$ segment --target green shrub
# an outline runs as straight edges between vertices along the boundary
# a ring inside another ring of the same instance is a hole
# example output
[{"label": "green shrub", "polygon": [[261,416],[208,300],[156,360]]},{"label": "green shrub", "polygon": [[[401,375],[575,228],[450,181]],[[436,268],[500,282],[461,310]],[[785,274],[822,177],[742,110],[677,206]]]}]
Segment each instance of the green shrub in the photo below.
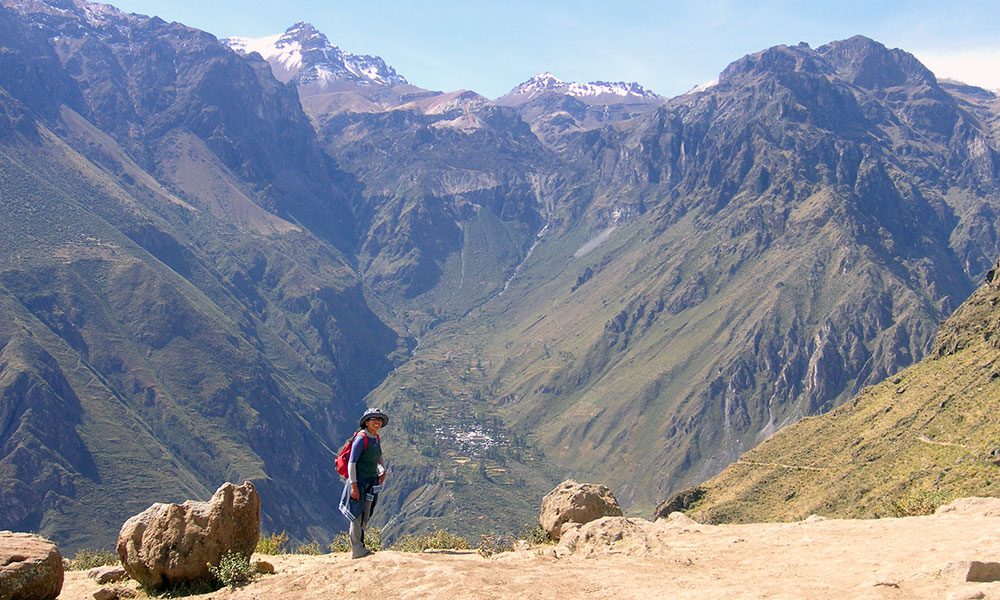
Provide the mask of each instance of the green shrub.
[{"label": "green shrub", "polygon": [[345,532],[341,532],[334,537],[331,543],[328,547],[328,551],[332,553],[341,552],[346,552],[351,550],[349,534]]},{"label": "green shrub", "polygon": [[116,565],[120,564],[117,554],[104,550],[81,549],[76,552],[73,559],[69,563],[69,570],[77,571],[80,570],[87,570],[95,567]]},{"label": "green shrub", "polygon": [[372,552],[376,552],[382,550],[383,548],[381,536],[382,532],[381,528],[369,529],[365,536],[364,541],[367,549]]},{"label": "green shrub", "polygon": [[891,512],[894,517],[920,516],[933,514],[937,508],[954,499],[949,493],[936,491],[932,492],[926,491],[911,491],[903,496],[890,499],[889,504]]},{"label": "green shrub", "polygon": [[478,553],[485,558],[501,553],[513,551],[513,545],[514,541],[509,535],[503,534],[495,534],[485,535],[481,535],[481,540],[477,549]]},{"label": "green shrub", "polygon": [[288,552],[285,547],[288,542],[288,534],[283,530],[281,533],[272,533],[269,537],[262,534],[258,541],[255,551],[256,553],[268,555],[276,555]]},{"label": "green shrub", "polygon": [[233,588],[245,585],[254,581],[258,575],[255,569],[250,563],[249,557],[236,552],[228,552],[221,558],[218,567],[209,565],[209,570],[212,577],[224,585]]},{"label": "green shrub", "polygon": [[[381,528],[375,528],[367,531],[365,535],[365,545],[368,550],[372,552],[382,551]],[[329,552],[346,552],[351,550],[349,534],[346,532],[341,532],[334,537],[332,542],[328,547]]]},{"label": "green shrub", "polygon": [[389,549],[402,552],[420,553],[428,549],[470,549],[471,547],[468,541],[464,538],[441,529],[429,534],[419,536],[405,535],[391,545]]},{"label": "green shrub", "polygon": [[543,529],[539,523],[537,523],[533,526],[525,525],[525,530],[522,538],[533,545],[551,543],[552,541],[548,532]]},{"label": "green shrub", "polygon": [[307,544],[303,544],[298,547],[296,554],[314,555],[318,555],[323,553],[322,549],[319,543],[315,541],[313,541]]}]

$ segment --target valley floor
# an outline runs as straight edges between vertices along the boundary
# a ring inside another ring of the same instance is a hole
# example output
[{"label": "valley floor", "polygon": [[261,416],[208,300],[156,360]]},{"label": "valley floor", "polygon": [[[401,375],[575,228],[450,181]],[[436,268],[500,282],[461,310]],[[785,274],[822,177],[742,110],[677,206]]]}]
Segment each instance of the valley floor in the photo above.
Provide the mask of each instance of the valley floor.
[{"label": "valley floor", "polygon": [[[309,598],[367,597],[385,599],[445,598],[543,600],[586,598],[645,599],[649,598],[926,599],[1000,599],[1000,582],[967,582],[955,563],[962,561],[1000,562],[1000,499],[963,499],[932,516],[871,520],[826,520],[815,517],[797,523],[706,526],[679,515],[652,523],[639,519],[602,519],[603,525],[584,531],[572,552],[564,546],[543,546],[484,559],[472,551],[443,551],[413,554],[386,551],[352,562],[344,554],[267,556],[278,571],[245,588],[191,597],[200,600],[297,600]],[[68,573],[61,600],[89,600],[98,587],[81,572]]]}]

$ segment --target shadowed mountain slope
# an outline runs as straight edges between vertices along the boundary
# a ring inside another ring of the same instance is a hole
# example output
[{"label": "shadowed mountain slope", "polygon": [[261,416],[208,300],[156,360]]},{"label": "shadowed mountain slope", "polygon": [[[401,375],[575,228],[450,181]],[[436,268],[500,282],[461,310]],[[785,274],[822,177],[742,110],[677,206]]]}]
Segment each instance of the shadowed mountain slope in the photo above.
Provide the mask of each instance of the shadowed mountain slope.
[{"label": "shadowed mountain slope", "polygon": [[984,285],[942,325],[928,358],[863,391],[849,403],[828,414],[806,419],[777,433],[722,472],[694,490],[701,499],[688,508],[690,516],[712,522],[786,521],[800,519],[811,514],[842,517],[904,516],[933,508],[953,498],[969,495],[1000,496],[997,404],[1000,400],[1000,356],[997,307],[1000,291],[993,269]]},{"label": "shadowed mountain slope", "polygon": [[[341,526],[330,498],[339,494],[339,478],[329,476],[335,448],[352,427],[363,397],[391,369],[405,342],[368,309],[354,271],[338,247],[350,248],[351,219],[329,159],[321,152],[293,92],[201,32],[80,2],[55,11],[40,3],[5,3],[25,12],[17,17],[0,8],[0,25],[18,34],[3,39],[12,50],[0,56],[5,114],[0,161],[0,249],[0,301],[4,315],[0,338],[0,527],[40,531],[68,548],[110,546],[123,520],[154,502],[206,497],[223,480],[254,479],[264,500],[264,528],[287,530],[298,538],[329,539]],[[25,81],[25,55],[49,57],[37,67],[54,71]],[[47,51],[38,32],[59,32],[58,43]]]}]

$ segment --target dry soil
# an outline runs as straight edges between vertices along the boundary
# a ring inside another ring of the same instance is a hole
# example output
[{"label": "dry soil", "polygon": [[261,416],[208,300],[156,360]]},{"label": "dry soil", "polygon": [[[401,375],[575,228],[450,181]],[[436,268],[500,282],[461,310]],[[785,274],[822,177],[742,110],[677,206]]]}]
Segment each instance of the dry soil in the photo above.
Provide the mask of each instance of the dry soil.
[{"label": "dry soil", "polygon": [[[641,519],[608,518],[586,525],[559,545],[544,545],[485,558],[472,551],[442,551],[413,554],[385,551],[354,561],[342,554],[259,557],[273,562],[277,572],[243,588],[191,597],[200,600],[296,600],[316,598],[565,600],[583,598],[648,599],[763,598],[786,599],[1000,599],[1000,582],[967,582],[968,561],[1000,563],[1000,499],[962,499],[930,516],[868,520],[830,520],[815,517],[796,523],[706,526],[696,523],[677,513],[653,523]],[[80,572],[68,573],[61,600],[89,600],[99,586]]]}]

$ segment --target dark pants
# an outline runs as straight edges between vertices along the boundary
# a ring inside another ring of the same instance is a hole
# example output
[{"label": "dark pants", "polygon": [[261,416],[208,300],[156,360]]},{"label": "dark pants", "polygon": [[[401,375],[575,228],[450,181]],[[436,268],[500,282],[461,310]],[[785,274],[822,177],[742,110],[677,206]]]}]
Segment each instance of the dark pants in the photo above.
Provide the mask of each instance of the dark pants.
[{"label": "dark pants", "polygon": [[364,556],[369,553],[364,544],[364,529],[368,524],[378,499],[377,487],[379,479],[366,477],[358,475],[359,500],[350,497],[351,485],[346,481],[342,495],[340,506],[341,511],[350,521],[349,533],[353,558]]}]

